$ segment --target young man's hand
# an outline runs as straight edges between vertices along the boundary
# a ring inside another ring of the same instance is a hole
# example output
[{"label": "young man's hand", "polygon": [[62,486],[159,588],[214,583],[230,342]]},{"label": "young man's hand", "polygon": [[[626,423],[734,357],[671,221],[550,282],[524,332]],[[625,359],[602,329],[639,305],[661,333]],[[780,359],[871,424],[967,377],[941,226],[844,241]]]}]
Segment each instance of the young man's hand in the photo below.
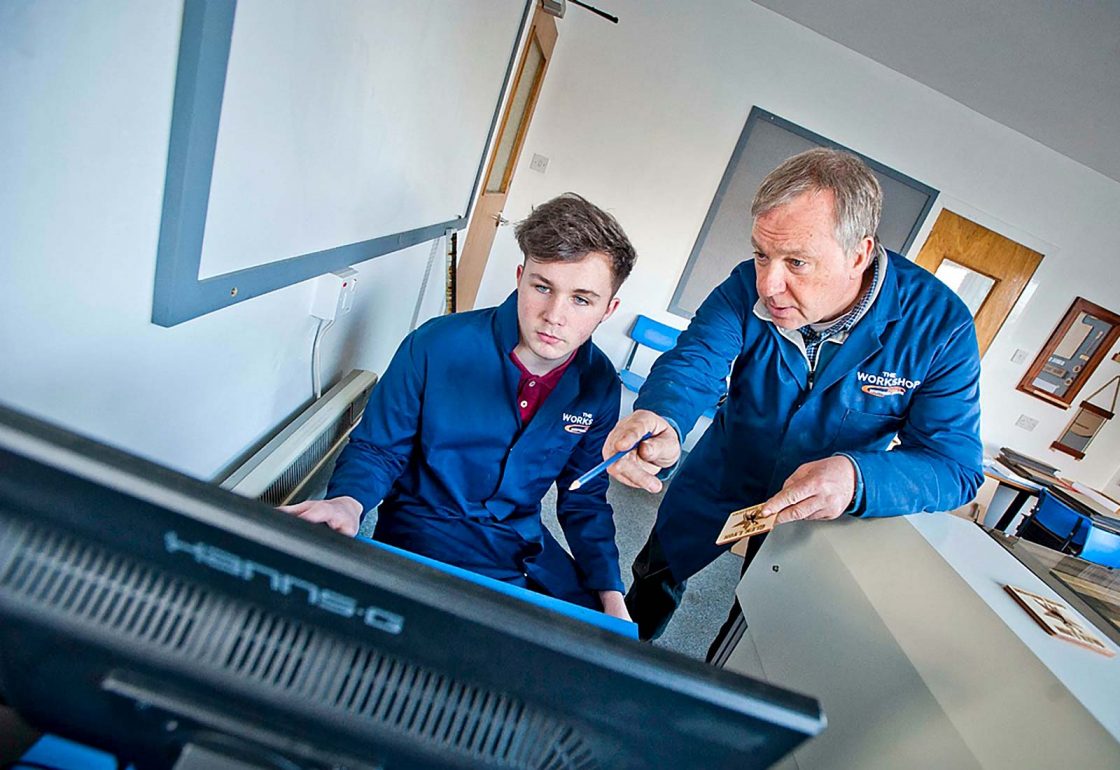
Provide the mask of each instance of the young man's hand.
[{"label": "young man's hand", "polygon": [[354,536],[358,532],[363,505],[353,497],[345,496],[323,500],[311,500],[288,506],[278,506],[278,510],[295,515],[307,521],[327,524],[331,529],[349,536]]},{"label": "young man's hand", "polygon": [[617,452],[628,449],[648,433],[652,435],[640,443],[635,451],[631,451],[607,470],[609,474],[626,485],[655,493],[661,491],[662,483],[656,476],[662,469],[673,466],[680,458],[681,446],[676,431],[666,420],[655,413],[647,410],[637,410],[619,422],[609,434],[603,448],[603,458],[607,459]]},{"label": "young man's hand", "polygon": [[599,596],[603,609],[604,613],[626,621],[632,621],[625,604],[623,594],[618,591],[599,591]]}]

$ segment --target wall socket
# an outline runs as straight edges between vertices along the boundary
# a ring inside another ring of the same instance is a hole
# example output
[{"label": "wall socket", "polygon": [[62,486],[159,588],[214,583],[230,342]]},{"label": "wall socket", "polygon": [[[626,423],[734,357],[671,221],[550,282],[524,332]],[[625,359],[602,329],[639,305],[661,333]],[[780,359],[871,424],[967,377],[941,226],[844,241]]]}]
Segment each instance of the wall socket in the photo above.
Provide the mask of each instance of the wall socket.
[{"label": "wall socket", "polygon": [[339,315],[346,314],[351,310],[358,280],[358,272],[352,268],[347,267],[322,275],[315,279],[314,292],[310,315],[326,321],[333,321]]},{"label": "wall socket", "polygon": [[539,154],[534,153],[529,164],[529,168],[534,171],[544,174],[546,172],[549,162],[549,158]]},{"label": "wall socket", "polygon": [[1015,426],[1027,431],[1032,431],[1038,426],[1038,420],[1025,415],[1020,415],[1015,424]]},{"label": "wall socket", "polygon": [[1017,364],[1025,362],[1027,360],[1029,353],[1027,350],[1021,349],[1016,349],[1011,358],[1012,362]]}]

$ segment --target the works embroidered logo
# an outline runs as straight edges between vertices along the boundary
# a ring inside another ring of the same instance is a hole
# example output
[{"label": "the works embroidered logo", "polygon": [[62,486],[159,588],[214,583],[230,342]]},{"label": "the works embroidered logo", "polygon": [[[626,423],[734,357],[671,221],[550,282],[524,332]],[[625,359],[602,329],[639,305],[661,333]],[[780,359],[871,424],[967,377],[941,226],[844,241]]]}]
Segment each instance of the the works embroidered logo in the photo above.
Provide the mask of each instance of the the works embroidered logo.
[{"label": "the works embroidered logo", "polygon": [[917,388],[921,383],[921,381],[910,380],[889,371],[884,371],[879,375],[862,372],[856,372],[857,381],[862,382],[861,391],[869,395],[881,398],[890,396],[905,395],[907,391]]},{"label": "the works embroidered logo", "polygon": [[594,419],[592,413],[584,412],[580,415],[569,414],[565,412],[562,416],[564,430],[570,433],[577,434],[581,434],[586,433],[593,423]]}]

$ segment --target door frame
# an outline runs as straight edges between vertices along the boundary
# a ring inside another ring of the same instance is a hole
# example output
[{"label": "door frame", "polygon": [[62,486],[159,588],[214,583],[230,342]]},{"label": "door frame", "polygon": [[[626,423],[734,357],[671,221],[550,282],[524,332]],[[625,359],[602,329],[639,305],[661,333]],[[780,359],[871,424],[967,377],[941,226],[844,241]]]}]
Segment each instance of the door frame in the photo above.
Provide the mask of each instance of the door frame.
[{"label": "door frame", "polygon": [[[469,310],[473,308],[492,249],[495,232],[498,227],[509,223],[501,215],[513,180],[524,144],[552,58],[558,33],[554,16],[545,11],[541,2],[535,0],[526,7],[527,19],[516,56],[511,61],[511,68],[507,77],[499,119],[489,141],[474,195],[456,271],[456,310]],[[527,117],[517,128],[504,174],[502,193],[486,193],[498,154],[500,143],[511,117],[515,96],[525,69],[534,39],[538,40],[543,51],[544,59],[536,87],[529,96],[524,113]],[[484,200],[490,194],[492,200]],[[492,218],[495,222],[484,221]]]},{"label": "door frame", "polygon": [[[1061,255],[1062,249],[1050,242],[999,219],[967,202],[942,191],[931,209],[913,241],[907,258],[917,264],[916,259],[925,245],[943,209],[947,209],[953,213],[966,218],[983,227],[1041,254],[1049,260]],[[1039,282],[1037,269],[1019,295],[992,341],[994,343],[1005,326],[1018,321],[1036,292]]]}]

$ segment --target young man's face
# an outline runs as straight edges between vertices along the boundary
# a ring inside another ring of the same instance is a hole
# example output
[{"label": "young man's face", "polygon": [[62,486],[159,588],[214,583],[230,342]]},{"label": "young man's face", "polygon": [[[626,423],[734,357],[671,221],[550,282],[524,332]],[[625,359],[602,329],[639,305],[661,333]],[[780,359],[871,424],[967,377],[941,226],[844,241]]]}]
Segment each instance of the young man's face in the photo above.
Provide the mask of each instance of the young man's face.
[{"label": "young man's face", "polygon": [[756,287],[776,325],[788,329],[837,318],[851,308],[860,296],[864,271],[870,263],[874,240],[865,238],[853,256],[845,254],[835,235],[832,191],[805,192],[791,201],[757,217],[752,228],[752,242],[755,255]]},{"label": "young man's face", "polygon": [[597,326],[614,312],[619,301],[613,294],[612,274],[608,257],[600,252],[591,252],[578,262],[539,262],[530,257],[517,270],[517,303],[520,340],[516,350],[519,359],[528,370],[536,374],[543,374],[564,362],[570,354],[590,338]]}]

